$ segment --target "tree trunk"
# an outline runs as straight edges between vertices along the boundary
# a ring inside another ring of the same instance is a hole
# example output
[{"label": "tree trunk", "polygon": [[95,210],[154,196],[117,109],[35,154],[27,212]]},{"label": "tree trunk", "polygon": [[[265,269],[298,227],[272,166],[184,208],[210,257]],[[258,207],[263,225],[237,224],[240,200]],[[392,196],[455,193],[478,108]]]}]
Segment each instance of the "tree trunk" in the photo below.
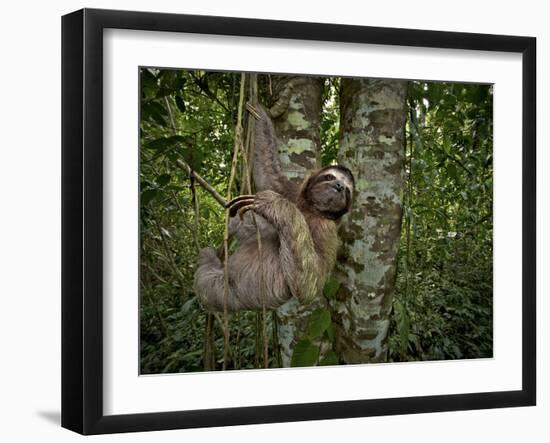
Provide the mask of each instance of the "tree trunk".
[{"label": "tree trunk", "polygon": [[341,285],[334,300],[331,300],[332,318],[335,325],[335,349],[341,361],[347,363],[381,362],[387,360],[387,338],[389,326],[389,318],[395,286],[397,253],[400,239],[404,174],[404,141],[406,114],[406,82],[393,80],[343,79],[340,104],[341,122],[340,150],[338,156],[339,163],[350,168],[355,176],[356,190],[352,212],[344,218],[340,232],[342,246],[336,272]]},{"label": "tree trunk", "polygon": [[[306,173],[311,170],[320,167],[320,119],[322,104],[322,93],[323,83],[321,78],[312,77],[271,76],[273,95],[276,101],[269,111],[273,117],[278,138],[280,142],[279,152],[283,174],[296,183],[301,183]],[[290,366],[293,348],[306,326],[309,314],[320,305],[320,301],[310,305],[303,305],[293,298],[277,309],[279,341],[283,368]]]}]

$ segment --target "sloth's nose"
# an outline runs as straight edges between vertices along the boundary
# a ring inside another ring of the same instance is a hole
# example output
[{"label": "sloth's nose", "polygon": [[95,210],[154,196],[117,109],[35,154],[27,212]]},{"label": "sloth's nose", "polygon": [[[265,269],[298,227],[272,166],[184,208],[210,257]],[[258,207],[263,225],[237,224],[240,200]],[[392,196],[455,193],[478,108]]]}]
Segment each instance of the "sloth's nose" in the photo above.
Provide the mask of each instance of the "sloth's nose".
[{"label": "sloth's nose", "polygon": [[337,192],[342,192],[344,189],[344,187],[342,183],[338,181],[334,185],[334,187]]}]

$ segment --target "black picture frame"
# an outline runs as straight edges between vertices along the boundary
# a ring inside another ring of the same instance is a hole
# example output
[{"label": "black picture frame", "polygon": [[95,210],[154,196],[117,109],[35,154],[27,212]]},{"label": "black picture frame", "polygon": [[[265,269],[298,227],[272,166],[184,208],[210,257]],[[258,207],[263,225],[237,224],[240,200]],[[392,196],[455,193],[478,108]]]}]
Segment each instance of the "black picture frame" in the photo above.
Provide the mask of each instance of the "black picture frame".
[{"label": "black picture frame", "polygon": [[[535,405],[536,399],[536,100],[536,38],[525,37],[370,27],[157,13],[83,9],[64,16],[62,20],[62,426],[83,434],[95,434],[310,420],[524,406]],[[288,404],[121,415],[103,415],[103,344],[102,340],[103,310],[102,290],[103,242],[103,178],[102,122],[103,30],[107,28],[294,39],[435,48],[447,48],[518,53],[522,54],[522,160],[522,223],[522,390],[492,392],[298,404]]]}]

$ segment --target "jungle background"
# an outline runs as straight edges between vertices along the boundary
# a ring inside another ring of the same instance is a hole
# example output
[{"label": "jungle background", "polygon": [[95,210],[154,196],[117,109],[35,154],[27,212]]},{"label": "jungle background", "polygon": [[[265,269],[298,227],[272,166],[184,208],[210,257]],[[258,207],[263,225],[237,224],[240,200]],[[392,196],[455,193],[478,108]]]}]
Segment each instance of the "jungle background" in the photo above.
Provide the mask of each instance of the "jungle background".
[{"label": "jungle background", "polygon": [[[433,82],[251,74],[142,68],[140,74],[140,369],[142,374],[259,368],[475,358],[492,357],[492,210],[493,168],[492,129],[493,91],[491,85]],[[253,93],[270,109],[281,144],[279,152],[285,175],[300,181],[306,170],[338,162],[352,169],[357,185],[353,211],[345,217],[339,232],[343,243],[336,268],[315,305],[301,306],[294,299],[274,311],[207,315],[193,292],[193,277],[199,248],[223,244],[225,212],[219,200],[240,194],[247,187],[253,132],[252,118],[242,106]]]}]

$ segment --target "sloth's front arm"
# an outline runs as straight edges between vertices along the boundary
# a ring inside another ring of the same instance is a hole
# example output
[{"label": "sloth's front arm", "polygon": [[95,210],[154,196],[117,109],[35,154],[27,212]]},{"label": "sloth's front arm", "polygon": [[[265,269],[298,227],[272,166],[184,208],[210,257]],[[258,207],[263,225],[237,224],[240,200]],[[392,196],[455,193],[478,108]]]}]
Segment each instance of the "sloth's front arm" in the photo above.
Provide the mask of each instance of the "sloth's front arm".
[{"label": "sloth's front arm", "polygon": [[253,104],[246,104],[249,110],[256,119],[255,128],[253,171],[255,185],[257,191],[272,190],[284,196],[292,198],[296,197],[298,190],[298,186],[286,177],[282,172],[278,149],[278,142],[273,122],[268,112],[263,106],[257,102]]},{"label": "sloth's front arm", "polygon": [[322,251],[316,250],[315,243],[305,217],[295,204],[276,192],[267,190],[260,192],[255,195],[242,196],[232,200],[228,205],[231,217],[237,214],[242,217],[246,211],[251,210],[265,218],[276,230],[279,236],[280,244],[280,261],[284,276],[288,286],[293,295],[303,303],[309,303],[320,294],[327,277],[333,267],[335,258],[325,256]]}]

